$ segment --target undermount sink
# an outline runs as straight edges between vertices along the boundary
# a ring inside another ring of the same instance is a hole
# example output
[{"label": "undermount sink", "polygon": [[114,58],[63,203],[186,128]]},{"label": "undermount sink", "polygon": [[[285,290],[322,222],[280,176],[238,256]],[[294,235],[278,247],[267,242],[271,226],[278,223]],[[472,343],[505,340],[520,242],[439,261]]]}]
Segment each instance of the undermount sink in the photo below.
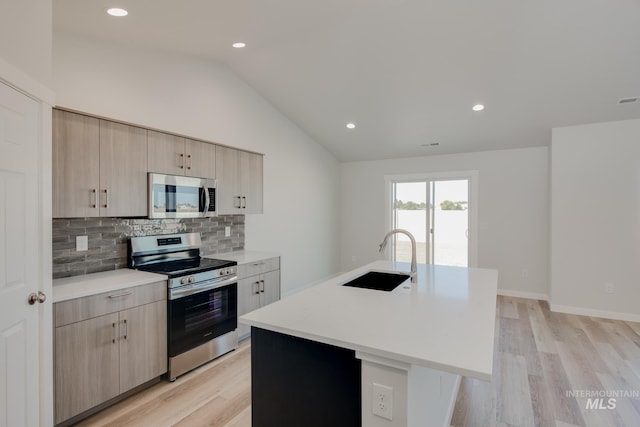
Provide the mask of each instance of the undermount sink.
[{"label": "undermount sink", "polygon": [[390,292],[411,277],[409,274],[380,272],[374,271],[370,271],[342,285],[345,286],[363,288]]}]

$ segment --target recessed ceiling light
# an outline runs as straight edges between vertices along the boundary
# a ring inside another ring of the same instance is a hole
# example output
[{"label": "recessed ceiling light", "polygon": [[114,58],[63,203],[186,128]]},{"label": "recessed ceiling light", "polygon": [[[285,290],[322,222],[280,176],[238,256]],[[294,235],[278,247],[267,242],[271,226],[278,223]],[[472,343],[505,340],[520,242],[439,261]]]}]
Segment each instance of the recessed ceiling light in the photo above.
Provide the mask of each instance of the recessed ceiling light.
[{"label": "recessed ceiling light", "polygon": [[126,16],[128,15],[128,11],[124,9],[120,8],[111,8],[107,10],[107,13],[112,16],[121,17]]},{"label": "recessed ceiling light", "polygon": [[346,126],[349,129],[353,129],[357,126],[353,123],[347,123]]},{"label": "recessed ceiling light", "polygon": [[236,42],[232,44],[232,47],[237,48],[237,49],[246,47],[246,43],[242,42]]},{"label": "recessed ceiling light", "polygon": [[472,107],[473,111],[479,112],[485,109],[485,106],[482,104],[477,104]]}]

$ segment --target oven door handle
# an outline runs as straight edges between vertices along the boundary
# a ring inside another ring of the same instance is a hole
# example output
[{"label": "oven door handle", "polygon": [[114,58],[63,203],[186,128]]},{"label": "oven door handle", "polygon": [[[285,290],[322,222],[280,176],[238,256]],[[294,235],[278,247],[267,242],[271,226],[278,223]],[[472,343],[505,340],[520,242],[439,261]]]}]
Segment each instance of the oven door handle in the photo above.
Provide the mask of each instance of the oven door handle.
[{"label": "oven door handle", "polygon": [[191,284],[177,288],[173,288],[169,289],[168,299],[173,300],[185,297],[191,295],[215,289],[233,284],[237,282],[237,276],[235,275],[221,279],[216,279],[210,280],[200,283]]}]

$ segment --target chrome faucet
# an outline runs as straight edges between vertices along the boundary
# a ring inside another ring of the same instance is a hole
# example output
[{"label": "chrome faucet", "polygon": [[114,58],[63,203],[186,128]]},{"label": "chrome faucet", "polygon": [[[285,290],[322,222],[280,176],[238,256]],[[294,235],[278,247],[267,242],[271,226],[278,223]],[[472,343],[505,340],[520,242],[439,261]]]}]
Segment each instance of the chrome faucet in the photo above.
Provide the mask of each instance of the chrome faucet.
[{"label": "chrome faucet", "polygon": [[393,229],[386,234],[382,242],[379,246],[379,252],[383,252],[387,244],[387,241],[390,236],[397,233],[402,233],[409,237],[412,247],[411,269],[411,273],[410,275],[411,279],[411,283],[417,283],[417,273],[416,250],[416,242],[414,236],[408,231],[404,229]]}]

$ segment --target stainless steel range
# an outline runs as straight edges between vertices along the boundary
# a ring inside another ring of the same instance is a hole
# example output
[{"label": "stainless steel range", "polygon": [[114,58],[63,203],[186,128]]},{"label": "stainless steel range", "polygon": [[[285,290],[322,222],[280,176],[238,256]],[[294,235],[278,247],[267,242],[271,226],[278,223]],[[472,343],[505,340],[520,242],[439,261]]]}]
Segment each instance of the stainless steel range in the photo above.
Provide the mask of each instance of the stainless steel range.
[{"label": "stainless steel range", "polygon": [[138,237],[131,238],[129,242],[129,266],[128,267],[168,275],[168,377],[172,382],[177,377],[219,356],[237,348],[237,262],[204,258],[200,256],[201,239],[199,232],[178,234]]}]

